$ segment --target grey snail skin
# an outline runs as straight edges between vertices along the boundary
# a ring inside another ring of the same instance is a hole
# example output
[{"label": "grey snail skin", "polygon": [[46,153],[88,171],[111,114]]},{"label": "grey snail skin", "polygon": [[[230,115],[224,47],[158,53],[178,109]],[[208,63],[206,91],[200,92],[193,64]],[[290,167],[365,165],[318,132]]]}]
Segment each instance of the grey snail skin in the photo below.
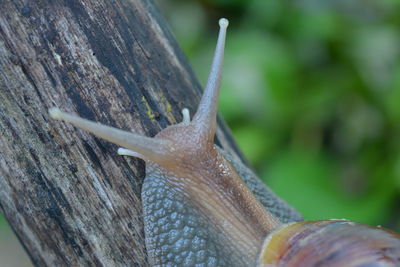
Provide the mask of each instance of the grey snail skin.
[{"label": "grey snail skin", "polygon": [[142,197],[146,245],[150,266],[400,266],[400,235],[391,231],[344,220],[333,220],[302,222],[302,216],[262,184],[255,174],[236,158],[213,144],[217,126],[216,118],[223,59],[226,30],[229,22],[225,19],[219,19],[220,30],[217,45],[208,80],[198,108],[192,119],[187,109],[182,110],[183,118],[182,122],[165,128],[153,138],[139,135],[96,123],[61,111],[57,107],[49,110],[50,116],[55,119],[63,120],[122,147],[117,151],[121,155],[137,157],[143,159],[146,164],[146,175],[142,190]]}]

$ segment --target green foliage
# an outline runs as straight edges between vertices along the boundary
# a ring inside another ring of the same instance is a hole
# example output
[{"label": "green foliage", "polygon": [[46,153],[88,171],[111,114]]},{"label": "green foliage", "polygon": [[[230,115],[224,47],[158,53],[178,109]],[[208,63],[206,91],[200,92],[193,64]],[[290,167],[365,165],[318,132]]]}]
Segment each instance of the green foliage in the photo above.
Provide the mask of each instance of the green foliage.
[{"label": "green foliage", "polygon": [[218,17],[227,17],[231,22],[228,32],[220,111],[232,129],[241,148],[265,181],[280,195],[304,214],[307,219],[346,218],[370,224],[382,224],[400,230],[400,133],[400,2],[396,0],[374,1],[320,1],[312,0],[292,1],[264,0],[242,1],[171,1],[162,8],[172,25],[173,30],[203,83],[207,76],[216,39]]},{"label": "green foliage", "polygon": [[1,213],[0,214],[0,229],[6,228],[7,227],[7,223],[5,219]]}]

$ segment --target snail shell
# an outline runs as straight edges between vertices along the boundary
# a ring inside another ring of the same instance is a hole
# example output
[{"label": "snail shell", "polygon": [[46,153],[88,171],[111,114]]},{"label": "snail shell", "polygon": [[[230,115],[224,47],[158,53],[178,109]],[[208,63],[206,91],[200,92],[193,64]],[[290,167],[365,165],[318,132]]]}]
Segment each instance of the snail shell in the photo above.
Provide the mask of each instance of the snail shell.
[{"label": "snail shell", "polygon": [[371,266],[400,266],[400,235],[396,233],[376,227],[372,227],[366,225],[345,220],[325,220],[317,221],[299,222],[285,225],[272,233],[267,237],[262,247],[258,261],[259,266]]}]

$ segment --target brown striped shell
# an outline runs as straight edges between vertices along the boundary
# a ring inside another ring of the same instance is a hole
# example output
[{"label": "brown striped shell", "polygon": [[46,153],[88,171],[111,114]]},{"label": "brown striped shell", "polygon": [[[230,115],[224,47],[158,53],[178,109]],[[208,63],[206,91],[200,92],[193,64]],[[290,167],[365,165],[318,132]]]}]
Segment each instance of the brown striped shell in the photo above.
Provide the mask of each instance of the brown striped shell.
[{"label": "brown striped shell", "polygon": [[299,222],[286,225],[280,228],[267,237],[263,245],[258,262],[258,266],[283,266],[287,267],[294,266],[305,266],[309,267],[316,266],[347,266],[351,267],[394,266],[400,266],[400,235],[391,231],[345,220],[326,220],[320,221]]}]

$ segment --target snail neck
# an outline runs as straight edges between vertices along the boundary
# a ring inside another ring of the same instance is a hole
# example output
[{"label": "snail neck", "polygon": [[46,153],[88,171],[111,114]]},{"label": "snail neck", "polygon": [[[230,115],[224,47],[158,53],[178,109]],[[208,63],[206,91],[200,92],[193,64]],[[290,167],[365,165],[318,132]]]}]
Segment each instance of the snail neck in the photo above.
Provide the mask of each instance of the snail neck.
[{"label": "snail neck", "polygon": [[152,170],[161,173],[167,173],[166,175],[162,175],[168,183],[171,183],[176,191],[184,194],[189,201],[188,205],[199,212],[221,235],[219,238],[225,241],[220,243],[226,243],[233,247],[242,254],[252,259],[256,259],[258,253],[264,239],[268,234],[280,226],[281,222],[265,209],[262,205],[254,196],[239,176],[237,172],[227,160],[221,155],[213,144],[209,146],[202,146],[197,149],[177,149],[172,157],[161,165],[148,162]]}]

